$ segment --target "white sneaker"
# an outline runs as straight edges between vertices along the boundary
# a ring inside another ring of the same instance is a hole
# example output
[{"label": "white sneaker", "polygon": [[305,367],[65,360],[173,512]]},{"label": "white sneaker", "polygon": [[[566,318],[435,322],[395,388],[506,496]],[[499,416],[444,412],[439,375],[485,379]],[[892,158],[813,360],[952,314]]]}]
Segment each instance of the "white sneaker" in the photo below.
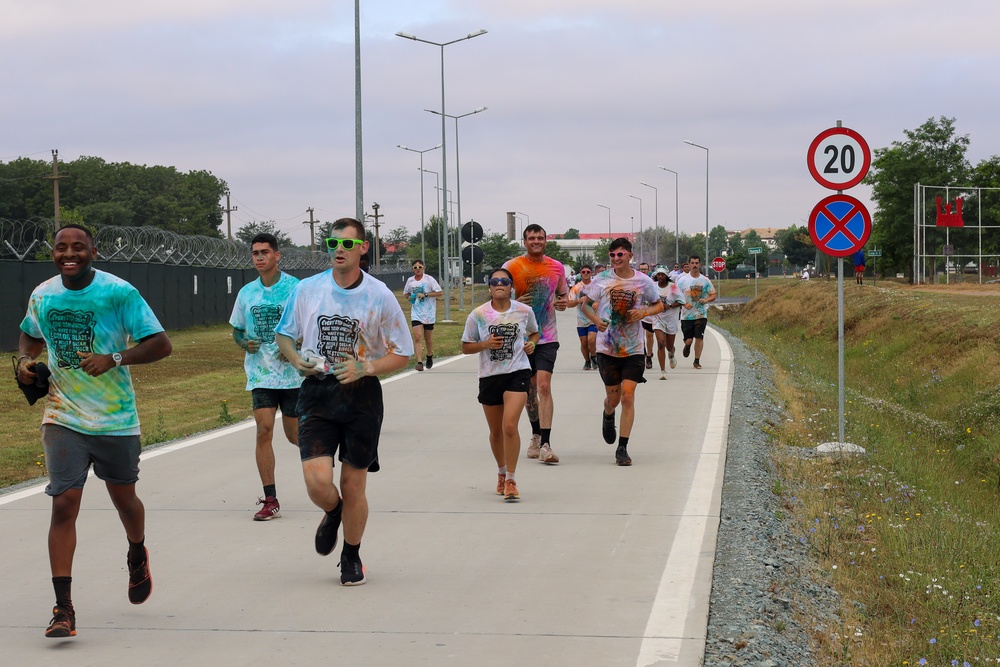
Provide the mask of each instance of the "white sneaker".
[{"label": "white sneaker", "polygon": [[667,378],[666,373],[662,371],[659,379],[662,380],[666,380]]},{"label": "white sneaker", "polygon": [[559,463],[559,458],[551,449],[550,445],[547,443],[541,447],[540,450],[539,461],[548,464],[555,464]]},{"label": "white sneaker", "polygon": [[534,433],[531,437],[529,446],[527,449],[527,458],[532,459],[538,459],[540,455],[540,435]]},{"label": "white sneaker", "polygon": [[670,355],[669,358],[669,365],[671,369],[675,368],[677,364],[677,362],[674,355]]}]

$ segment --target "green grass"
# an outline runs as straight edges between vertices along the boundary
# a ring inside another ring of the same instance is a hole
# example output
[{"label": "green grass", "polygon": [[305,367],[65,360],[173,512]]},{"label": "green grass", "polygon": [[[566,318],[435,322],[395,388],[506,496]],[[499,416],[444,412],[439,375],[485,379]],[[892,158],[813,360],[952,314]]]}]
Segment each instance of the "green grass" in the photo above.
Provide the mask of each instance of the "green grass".
[{"label": "green grass", "polygon": [[720,315],[715,321],[767,355],[775,365],[775,393],[785,407],[788,420],[774,429],[773,455],[778,476],[771,488],[780,496],[791,530],[811,547],[827,578],[843,595],[842,625],[815,631],[814,637],[824,665],[916,665],[921,658],[934,665],[993,662],[1000,656],[1000,621],[995,594],[1000,547],[1000,440],[997,436],[1000,326],[1000,289],[974,293],[936,293],[893,286],[876,289],[845,284],[845,439],[867,448],[866,457],[814,460],[789,455],[787,447],[808,447],[838,439],[836,281],[783,284],[741,308]]},{"label": "green grass", "polygon": [[[221,325],[209,327],[197,327],[169,333],[173,346],[173,355],[158,363],[131,367],[145,446],[184,437],[250,418],[252,414],[250,395],[245,389],[246,379],[243,370],[243,351],[231,341],[231,326]],[[39,433],[44,400],[30,407],[10,377],[7,391],[0,393],[0,488],[45,476],[45,463]],[[439,321],[434,330],[435,357],[445,357],[461,353],[461,336],[469,308],[469,296],[466,292],[465,309],[459,308],[457,294],[452,297],[451,323],[441,323],[443,308],[439,302]],[[398,297],[405,314],[409,315],[409,305],[399,291]],[[477,299],[485,297],[485,290],[477,289]],[[416,361],[411,359],[409,369]]]}]

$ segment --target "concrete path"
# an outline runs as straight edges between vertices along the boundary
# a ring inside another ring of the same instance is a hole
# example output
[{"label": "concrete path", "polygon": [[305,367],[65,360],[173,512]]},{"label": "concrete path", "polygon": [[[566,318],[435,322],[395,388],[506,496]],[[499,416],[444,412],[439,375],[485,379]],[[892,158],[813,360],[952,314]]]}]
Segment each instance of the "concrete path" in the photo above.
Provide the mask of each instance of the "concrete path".
[{"label": "concrete path", "polygon": [[[563,462],[552,467],[521,457],[517,471],[522,500],[514,505],[495,495],[496,468],[489,451],[472,356],[438,361],[432,371],[407,373],[384,383],[386,415],[381,448],[382,471],[369,477],[370,518],[362,549],[369,582],[360,588],[339,586],[338,549],[326,559],[313,552],[313,534],[321,515],[305,496],[296,449],[283,441],[276,446],[281,518],[264,523],[250,520],[260,491],[253,455],[253,426],[249,422],[146,452],[138,491],[144,502],[155,592],[141,607],[128,604],[124,533],[100,480],[89,480],[79,521],[73,592],[79,636],[61,641],[43,638],[53,599],[45,548],[50,502],[37,486],[0,496],[0,648],[0,663],[10,665],[309,665],[330,662],[342,665],[699,665],[703,654],[725,454],[732,375],[731,353],[723,338],[710,329],[700,372],[685,358],[664,382],[654,370],[637,393],[637,418],[629,446],[635,465],[620,469],[598,429],[603,391],[598,372],[584,372],[570,312],[559,316],[563,342],[554,379],[555,415],[552,442]],[[521,430],[524,448],[530,431],[525,417]]]}]

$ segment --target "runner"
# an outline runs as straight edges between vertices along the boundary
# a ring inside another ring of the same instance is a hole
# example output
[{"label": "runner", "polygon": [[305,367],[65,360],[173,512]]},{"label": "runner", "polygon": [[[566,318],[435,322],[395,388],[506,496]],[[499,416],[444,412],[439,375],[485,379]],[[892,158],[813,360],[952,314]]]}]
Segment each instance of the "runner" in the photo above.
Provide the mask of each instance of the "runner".
[{"label": "runner", "polygon": [[665,308],[663,312],[652,317],[654,332],[657,344],[657,355],[661,373],[660,380],[666,380],[665,365],[665,356],[668,356],[671,370],[676,367],[675,350],[675,338],[678,328],[680,310],[684,303],[684,296],[675,283],[670,280],[667,270],[662,266],[653,271],[652,276],[656,281],[661,301]]},{"label": "runner", "polygon": [[681,324],[684,341],[683,355],[686,359],[690,354],[693,341],[695,354],[692,368],[701,369],[700,359],[704,342],[704,333],[707,326],[707,304],[716,299],[716,292],[710,280],[700,272],[701,260],[699,256],[693,255],[689,258],[690,274],[678,280],[678,287],[685,296],[685,302],[681,315]]},{"label": "runner", "polygon": [[587,318],[579,307],[582,289],[591,283],[593,273],[590,265],[584,263],[581,267],[580,273],[581,279],[570,290],[567,307],[577,307],[577,332],[580,340],[581,352],[585,360],[583,370],[597,370],[596,355],[596,349],[597,327]]},{"label": "runner", "polygon": [[[52,259],[60,274],[42,283],[32,292],[24,319],[20,324],[18,380],[32,385],[36,379],[37,357],[48,348],[49,391],[42,419],[41,436],[49,479],[45,492],[53,499],[47,545],[56,604],[45,637],[62,638],[76,635],[75,611],[71,594],[73,561],[77,539],[76,525],[84,487],[92,463],[95,476],[103,481],[127,536],[128,600],[133,604],[143,604],[152,592],[148,550],[145,546],[145,509],[135,490],[139,472],[140,428],[129,365],[153,363],[170,355],[172,344],[148,304],[130,283],[91,266],[98,253],[90,230],[70,223],[60,228],[53,238]],[[139,342],[129,349],[128,339]]]},{"label": "runner", "polygon": [[[382,391],[377,376],[404,369],[413,350],[406,320],[395,296],[384,284],[361,270],[359,262],[368,249],[363,223],[351,218],[341,218],[333,224],[332,237],[325,240],[333,269],[301,281],[292,294],[276,330],[279,350],[305,378],[298,394],[299,442],[306,488],[311,501],[325,512],[316,532],[315,549],[322,555],[329,555],[336,545],[340,523],[344,523],[344,544],[340,562],[342,586],[364,585],[366,578],[360,555],[360,546],[368,518],[367,473],[379,471],[378,445],[383,417]],[[339,491],[333,480],[335,453],[342,464]],[[302,354],[295,348],[297,339],[302,339]]]},{"label": "runner", "polygon": [[417,362],[415,367],[416,371],[424,371],[425,365],[421,360],[423,356],[422,341],[426,343],[427,352],[426,367],[429,371],[433,365],[433,357],[432,334],[436,318],[436,297],[444,295],[441,287],[435,278],[424,273],[424,263],[420,260],[415,260],[412,265],[414,275],[408,278],[404,286],[404,295],[409,297],[411,305],[411,313],[410,317]]},{"label": "runner", "polygon": [[552,451],[550,440],[554,407],[551,390],[551,379],[559,346],[555,311],[565,311],[568,293],[564,265],[545,255],[546,232],[540,225],[530,224],[523,229],[523,240],[526,250],[525,255],[509,260],[502,266],[512,273],[517,301],[532,306],[540,332],[540,338],[534,354],[530,357],[532,372],[531,386],[528,397],[527,408],[532,430],[532,436],[526,456],[548,464],[557,464],[560,458]]},{"label": "runner", "polygon": [[462,339],[463,354],[479,354],[479,401],[482,405],[489,429],[490,446],[498,467],[498,476],[496,493],[508,501],[518,501],[520,497],[515,474],[520,448],[518,423],[526,403],[531,375],[529,356],[534,352],[539,333],[533,310],[527,305],[511,300],[512,276],[506,269],[498,268],[491,273],[488,281],[491,300],[472,311],[468,316]]},{"label": "runner", "polygon": [[599,370],[606,390],[602,420],[602,434],[607,444],[615,444],[615,411],[620,402],[622,409],[620,431],[615,458],[618,466],[631,466],[633,461],[626,450],[634,420],[636,386],[644,380],[641,318],[663,312],[664,306],[654,283],[649,277],[630,268],[632,245],[628,238],[621,237],[613,240],[609,247],[612,269],[597,276],[585,290],[581,307],[586,315],[599,329],[597,344]]},{"label": "runner", "polygon": [[291,365],[281,357],[274,336],[274,328],[280,319],[285,304],[298,279],[279,270],[278,266],[281,257],[276,236],[262,232],[251,239],[251,256],[259,277],[240,290],[230,319],[234,341],[245,351],[244,368],[247,378],[246,390],[251,392],[256,431],[255,458],[264,496],[256,502],[263,507],[252,516],[255,521],[266,521],[280,517],[280,505],[276,496],[275,459],[272,442],[277,410],[281,407],[283,431],[287,440],[297,448],[297,420],[296,403],[302,378]]}]

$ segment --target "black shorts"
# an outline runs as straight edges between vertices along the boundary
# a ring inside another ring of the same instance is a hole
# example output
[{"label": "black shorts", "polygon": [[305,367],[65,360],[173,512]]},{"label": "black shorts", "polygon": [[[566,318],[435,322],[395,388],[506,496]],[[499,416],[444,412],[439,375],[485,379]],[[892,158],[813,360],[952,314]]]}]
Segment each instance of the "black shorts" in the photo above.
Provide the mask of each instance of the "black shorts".
[{"label": "black shorts", "polygon": [[629,380],[638,384],[645,382],[644,376],[645,362],[642,354],[623,357],[617,357],[599,353],[597,355],[598,367],[602,380],[606,386],[619,386],[623,380]]},{"label": "black shorts", "polygon": [[298,444],[302,461],[325,456],[333,457],[339,451],[339,460],[356,468],[376,472],[380,469],[378,458],[378,446],[383,416],[383,400],[380,382],[374,377],[365,377],[355,382],[344,385],[336,381],[332,375],[322,380],[306,377],[299,391],[298,410]]},{"label": "black shorts", "polygon": [[298,418],[297,404],[299,389],[282,389],[256,388],[251,390],[253,410],[269,408],[280,409],[283,416],[294,418]]},{"label": "black shorts", "polygon": [[703,339],[707,324],[707,318],[699,318],[701,319],[689,320],[681,320],[682,335],[684,340],[697,339]]},{"label": "black shorts", "polygon": [[527,355],[528,357],[532,376],[539,371],[552,373],[554,369],[557,353],[559,346],[558,342],[540,344],[535,347],[533,354]]},{"label": "black shorts", "polygon": [[648,332],[652,332],[653,330],[653,323],[651,322],[641,321],[642,328],[646,331]]},{"label": "black shorts", "polygon": [[503,405],[504,392],[529,392],[531,371],[526,368],[515,372],[484,377],[479,379],[479,389],[478,400],[482,405],[493,406]]},{"label": "black shorts", "polygon": [[423,323],[419,321],[411,321],[411,328],[419,327],[423,327],[427,331],[432,331],[434,328],[434,323]]}]

